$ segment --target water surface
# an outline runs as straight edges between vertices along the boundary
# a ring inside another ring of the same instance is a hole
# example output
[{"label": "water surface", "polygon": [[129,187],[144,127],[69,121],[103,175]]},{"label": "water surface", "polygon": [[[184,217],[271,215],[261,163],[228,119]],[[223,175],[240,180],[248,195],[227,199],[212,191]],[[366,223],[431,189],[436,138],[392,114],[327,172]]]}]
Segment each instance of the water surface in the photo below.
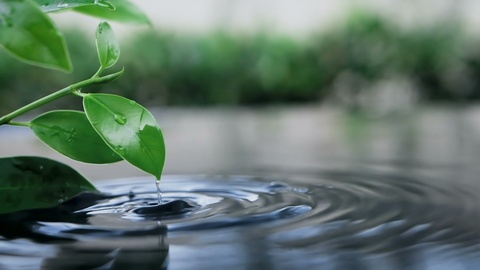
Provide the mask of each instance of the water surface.
[{"label": "water surface", "polygon": [[166,175],[160,184],[165,205],[159,207],[154,179],[140,174],[138,170],[123,163],[105,166],[84,165],[63,159],[34,139],[28,131],[15,127],[6,127],[0,131],[0,156],[43,155],[67,163],[95,182],[103,194],[85,194],[56,208],[23,212],[0,217],[0,269],[163,269],[477,269],[479,264],[480,222],[479,209],[480,111],[477,107],[463,108],[427,108],[389,117],[381,117],[349,114],[329,108],[313,106],[263,109],[153,110],[165,133],[168,149]]},{"label": "water surface", "polygon": [[18,213],[2,218],[0,245],[0,269],[77,269],[81,267],[100,269],[129,269],[135,267],[146,269],[288,269],[294,268],[305,269],[476,269],[480,262],[480,219],[478,186],[461,186],[442,178],[429,178],[423,170],[401,175],[385,170],[371,169],[354,172],[337,170],[300,172],[292,174],[276,172],[276,176],[255,177],[250,176],[169,176],[161,182],[164,205],[157,206],[156,186],[151,178],[138,178],[104,181],[98,185],[103,194],[85,194],[56,208]]}]

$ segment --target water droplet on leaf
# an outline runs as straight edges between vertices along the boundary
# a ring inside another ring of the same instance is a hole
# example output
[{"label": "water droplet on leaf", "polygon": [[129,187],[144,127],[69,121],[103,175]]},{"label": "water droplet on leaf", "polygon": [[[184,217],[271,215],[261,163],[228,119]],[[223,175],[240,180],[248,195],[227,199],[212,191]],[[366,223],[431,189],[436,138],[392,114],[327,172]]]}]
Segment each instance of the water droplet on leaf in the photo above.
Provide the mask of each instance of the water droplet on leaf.
[{"label": "water droplet on leaf", "polygon": [[57,8],[67,8],[69,6],[68,3],[62,2],[61,2],[57,4]]},{"label": "water droplet on leaf", "polygon": [[75,128],[70,129],[72,130],[66,132],[66,136],[65,138],[67,142],[73,143],[75,140],[76,132]]},{"label": "water droplet on leaf", "polygon": [[122,146],[118,146],[114,147],[115,152],[116,152],[121,156],[126,155],[126,149]]},{"label": "water droplet on leaf", "polygon": [[25,163],[21,160],[17,159],[12,159],[12,164],[17,165],[22,165]]},{"label": "water droplet on leaf", "polygon": [[118,113],[114,114],[114,116],[115,121],[119,124],[124,125],[127,123],[127,119],[123,114]]},{"label": "water droplet on leaf", "polygon": [[8,27],[13,27],[13,21],[12,17],[6,16],[2,16],[4,17],[0,17],[0,25],[2,25]]},{"label": "water droplet on leaf", "polygon": [[107,1],[95,0],[95,2],[94,3],[99,6],[108,8],[112,10],[115,10],[116,9],[114,5],[111,3]]}]

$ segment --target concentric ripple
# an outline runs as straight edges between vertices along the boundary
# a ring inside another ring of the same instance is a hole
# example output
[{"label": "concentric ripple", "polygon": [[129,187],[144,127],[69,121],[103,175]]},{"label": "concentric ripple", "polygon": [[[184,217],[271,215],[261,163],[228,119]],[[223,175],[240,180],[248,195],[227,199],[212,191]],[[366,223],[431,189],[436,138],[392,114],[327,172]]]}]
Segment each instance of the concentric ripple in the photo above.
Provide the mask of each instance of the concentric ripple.
[{"label": "concentric ripple", "polygon": [[75,269],[79,268],[124,269],[131,265],[175,269],[289,269],[296,266],[305,269],[317,269],[321,266],[333,269],[417,269],[453,264],[463,269],[476,269],[480,262],[480,209],[479,185],[461,186],[452,181],[442,181],[435,179],[421,179],[376,172],[341,172],[337,171],[295,175],[287,178],[264,178],[244,176],[186,176],[166,177],[161,184],[163,204],[158,206],[156,189],[153,179],[138,178],[106,181],[98,185],[103,194],[84,194],[56,208],[10,215],[0,218],[0,269],[36,268],[40,265],[46,269]]}]

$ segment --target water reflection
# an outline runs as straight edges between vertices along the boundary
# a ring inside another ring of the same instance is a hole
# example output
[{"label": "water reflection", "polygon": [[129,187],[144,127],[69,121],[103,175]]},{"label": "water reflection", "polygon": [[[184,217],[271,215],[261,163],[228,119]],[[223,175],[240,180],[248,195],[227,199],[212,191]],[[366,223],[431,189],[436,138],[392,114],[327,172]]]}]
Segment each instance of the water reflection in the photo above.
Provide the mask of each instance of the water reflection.
[{"label": "water reflection", "polygon": [[167,227],[157,222],[146,222],[137,225],[119,220],[118,216],[112,213],[94,216],[82,210],[110,197],[103,195],[85,193],[57,207],[46,209],[29,210],[0,216],[0,269],[60,269],[64,270],[73,269],[167,269],[169,248],[166,239]]},{"label": "water reflection", "polygon": [[[410,176],[400,176],[382,173],[340,172],[336,171],[301,175],[296,173],[295,182],[301,187],[308,187],[308,193],[314,206],[310,211],[289,218],[257,224],[252,227],[238,226],[229,229],[206,231],[202,233],[170,233],[172,269],[188,269],[189,264],[194,263],[205,269],[237,266],[242,269],[290,269],[298,267],[305,269],[387,269],[475,269],[480,253],[480,234],[478,221],[479,211],[474,208],[478,204],[477,187],[459,187],[453,184],[449,186],[441,179],[417,179]],[[200,244],[209,248],[197,248]]]},{"label": "water reflection", "polygon": [[[407,112],[389,117],[379,118],[366,114],[351,114],[334,108],[312,106],[308,107],[287,107],[252,109],[151,109],[163,130],[168,149],[168,154],[164,174],[257,174],[258,170],[266,167],[332,169],[355,169],[366,163],[395,164],[402,166],[406,164],[426,166],[453,166],[474,165],[480,155],[480,110],[476,107],[454,108],[450,107],[413,109]],[[97,180],[146,175],[137,169],[123,162],[105,166],[94,166],[76,162],[57,154],[37,140],[28,129],[7,126],[0,129],[0,156],[31,155],[45,156],[65,163],[78,170],[89,179]]]},{"label": "water reflection", "polygon": [[41,264],[40,269],[56,269],[60,270],[77,269],[167,269],[168,246],[165,240],[165,235],[150,235],[141,237],[119,237],[111,239],[93,239],[90,241],[83,241],[70,245],[59,245],[53,255],[44,259]]}]

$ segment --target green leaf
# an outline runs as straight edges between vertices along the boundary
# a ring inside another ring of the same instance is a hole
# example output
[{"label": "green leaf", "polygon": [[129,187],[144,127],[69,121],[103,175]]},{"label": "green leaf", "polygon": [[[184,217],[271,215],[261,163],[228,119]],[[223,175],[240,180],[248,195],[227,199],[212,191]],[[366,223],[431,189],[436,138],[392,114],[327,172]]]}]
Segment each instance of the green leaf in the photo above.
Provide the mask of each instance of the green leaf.
[{"label": "green leaf", "polygon": [[116,9],[109,1],[87,0],[35,0],[44,12],[50,12],[73,8],[77,7],[86,6],[96,5],[103,8]]},{"label": "green leaf", "polygon": [[139,24],[151,24],[146,14],[135,5],[127,0],[111,0],[110,2],[115,6],[115,10],[102,8],[98,6],[84,6],[76,8],[74,10],[88,15],[97,17],[113,21],[116,21],[124,23]]},{"label": "green leaf", "polygon": [[123,75],[124,71],[124,66],[120,71],[110,74],[97,78],[95,78],[95,82],[96,84],[107,83],[117,79]]},{"label": "green leaf", "polygon": [[84,113],[79,111],[66,111],[54,111],[48,112],[38,117],[31,121],[30,126],[38,138],[51,147],[62,154],[71,158],[82,162],[99,164],[116,162],[123,159],[111,149],[95,131]]},{"label": "green leaf", "polygon": [[107,68],[113,66],[117,61],[120,55],[120,48],[113,31],[110,25],[106,22],[101,22],[98,27],[96,34],[96,43],[98,55],[100,63],[103,68]]},{"label": "green leaf", "polygon": [[96,191],[95,187],[77,172],[70,167],[52,160],[38,157],[11,157],[9,158],[0,158],[0,214],[3,214],[22,210],[52,207],[72,198],[80,193],[88,191]]},{"label": "green leaf", "polygon": [[83,104],[86,114],[95,129],[109,146],[127,161],[133,165],[146,172],[153,174],[158,179],[160,179],[165,161],[165,145],[163,135],[157,123],[151,113],[145,108],[133,101],[120,96],[105,94],[88,94],[84,96]]},{"label": "green leaf", "polygon": [[64,38],[49,17],[43,13],[37,5],[32,0],[0,0],[0,45],[2,45],[11,53],[27,63],[44,67],[68,71],[72,71],[72,66],[69,55],[66,48]]}]

